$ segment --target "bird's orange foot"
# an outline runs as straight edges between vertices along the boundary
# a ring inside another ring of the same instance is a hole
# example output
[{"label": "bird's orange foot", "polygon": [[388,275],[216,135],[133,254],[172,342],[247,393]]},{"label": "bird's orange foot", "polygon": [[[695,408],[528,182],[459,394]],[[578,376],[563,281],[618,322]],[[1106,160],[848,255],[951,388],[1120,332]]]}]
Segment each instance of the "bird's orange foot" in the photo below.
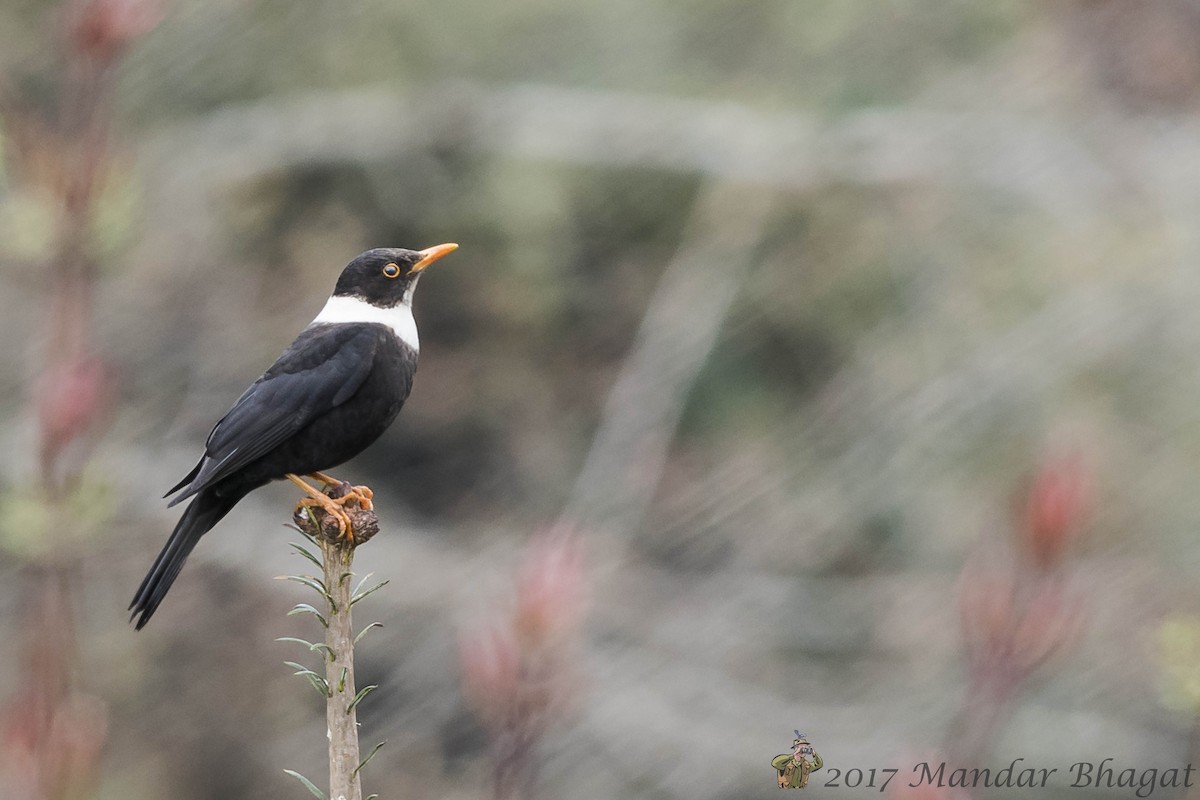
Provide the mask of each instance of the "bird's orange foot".
[{"label": "bird's orange foot", "polygon": [[346,483],[324,472],[312,472],[307,474],[307,477],[311,478],[320,482],[327,486],[337,486]]},{"label": "bird's orange foot", "polygon": [[360,508],[365,511],[373,511],[373,492],[369,487],[360,485],[351,485],[325,473],[319,472],[309,473],[308,477],[312,478],[324,484],[328,487],[344,487],[344,491],[335,495],[332,499],[340,505],[344,505],[351,499],[357,502]]},{"label": "bird's orange foot", "polygon": [[[310,534],[331,542],[340,541],[354,547],[367,541],[379,532],[378,519],[373,510],[372,491],[366,486],[353,486],[320,473],[311,476],[328,487],[324,493],[294,474],[284,476],[303,490],[307,496],[297,504],[297,523],[301,528],[312,527]],[[307,510],[318,506],[326,513],[319,517]]]},{"label": "bird's orange foot", "polygon": [[[321,497],[307,497],[300,500],[297,504],[297,509],[306,508],[320,507],[337,522],[339,536],[354,541],[353,526],[352,522],[346,511],[335,501],[322,495]],[[314,518],[319,530],[322,525]]]},{"label": "bird's orange foot", "polygon": [[373,511],[373,491],[366,486],[357,486],[349,486],[347,493],[340,497],[334,498],[334,502],[344,506],[349,501],[356,501],[360,508],[365,511]]},{"label": "bird's orange foot", "polygon": [[[303,490],[309,496],[302,499],[297,505],[297,509],[319,506],[337,522],[338,536],[354,542],[353,524],[349,515],[344,507],[344,498],[333,498],[311,486],[295,474],[288,473],[285,477]],[[327,477],[322,475],[317,479],[331,486],[343,487],[349,485],[339,482],[330,482]],[[317,524],[318,531],[322,527],[319,521],[314,520]]]}]

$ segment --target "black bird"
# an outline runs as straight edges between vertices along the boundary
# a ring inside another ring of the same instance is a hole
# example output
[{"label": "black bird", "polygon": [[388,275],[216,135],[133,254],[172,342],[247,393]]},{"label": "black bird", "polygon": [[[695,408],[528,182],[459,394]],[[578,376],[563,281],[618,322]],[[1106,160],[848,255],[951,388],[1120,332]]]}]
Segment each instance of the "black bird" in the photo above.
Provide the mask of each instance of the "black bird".
[{"label": "black bird", "polygon": [[129,605],[139,631],[154,614],[200,537],[214,527],[245,495],[273,480],[287,478],[301,486],[312,498],[307,502],[322,505],[340,520],[347,535],[352,535],[346,516],[335,502],[297,476],[310,475],[327,484],[336,481],[320,473],[353,458],[379,437],[394,420],[411,391],[418,358],[418,336],[412,312],[413,291],[424,269],[457,248],[457,244],[443,244],[423,250],[373,249],[360,254],[344,268],[325,307],[265,373],[249,387],[210,432],[201,461],[166,496],[177,493],[170,506],[194,496]]}]

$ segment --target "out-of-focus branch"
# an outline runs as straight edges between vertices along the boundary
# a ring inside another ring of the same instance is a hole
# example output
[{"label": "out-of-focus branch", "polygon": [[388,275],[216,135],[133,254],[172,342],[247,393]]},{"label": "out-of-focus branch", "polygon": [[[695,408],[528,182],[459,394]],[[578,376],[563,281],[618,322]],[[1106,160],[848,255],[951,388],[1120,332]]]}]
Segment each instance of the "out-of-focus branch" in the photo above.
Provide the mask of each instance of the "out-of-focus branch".
[{"label": "out-of-focus branch", "polygon": [[605,404],[598,429],[562,519],[586,529],[602,529],[612,533],[630,533],[637,529],[656,489],[684,404],[754,259],[761,232],[773,204],[773,194],[743,186],[718,184],[705,187],[697,201],[683,243],[666,269],[641,323],[633,349],[624,363]]}]

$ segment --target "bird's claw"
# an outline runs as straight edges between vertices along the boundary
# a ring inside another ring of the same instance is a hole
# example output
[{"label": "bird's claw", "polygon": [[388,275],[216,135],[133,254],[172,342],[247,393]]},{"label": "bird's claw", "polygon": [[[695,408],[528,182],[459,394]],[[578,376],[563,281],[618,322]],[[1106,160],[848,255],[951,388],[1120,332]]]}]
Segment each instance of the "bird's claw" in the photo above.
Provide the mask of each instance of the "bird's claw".
[{"label": "bird's claw", "polygon": [[350,487],[348,491],[340,497],[334,498],[334,502],[343,506],[350,500],[356,501],[362,510],[369,511],[373,510],[373,491],[366,486],[357,485]]},{"label": "bird's claw", "polygon": [[[378,531],[378,521],[373,511],[373,491],[365,486],[356,486],[336,479],[322,473],[310,473],[310,477],[326,485],[326,490],[322,492],[304,482],[299,476],[290,473],[285,476],[308,494],[297,505],[297,515],[302,509],[320,507],[327,517],[319,518],[314,514],[309,514],[309,520],[316,529],[313,534],[330,541],[343,541],[353,547],[372,538]],[[336,528],[328,522],[328,516],[334,519]]]},{"label": "bird's claw", "polygon": [[373,510],[373,492],[369,487],[361,485],[352,485],[322,472],[312,472],[308,476],[331,488],[335,488],[340,493],[330,498],[340,505],[344,505],[351,498],[357,501],[361,509],[368,511]]},{"label": "bird's claw", "polygon": [[[310,508],[319,507],[335,521],[337,525],[339,538],[346,538],[353,542],[353,524],[348,514],[341,504],[331,498],[308,497],[300,500],[297,508]],[[324,527],[319,520],[314,519],[319,529]]]}]

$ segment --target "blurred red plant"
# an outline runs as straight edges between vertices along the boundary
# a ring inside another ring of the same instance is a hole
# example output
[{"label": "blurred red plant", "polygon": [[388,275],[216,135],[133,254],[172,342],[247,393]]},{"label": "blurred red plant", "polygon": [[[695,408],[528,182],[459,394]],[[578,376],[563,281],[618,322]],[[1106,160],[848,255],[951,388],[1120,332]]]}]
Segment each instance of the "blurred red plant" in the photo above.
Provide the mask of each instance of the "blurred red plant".
[{"label": "blurred red plant", "polygon": [[162,5],[154,0],[81,0],[71,9],[68,26],[68,40],[74,51],[82,56],[101,62],[109,62],[117,58],[137,39],[153,30],[163,19]]},{"label": "blurred red plant", "polygon": [[584,576],[582,549],[574,536],[563,532],[551,531],[533,539],[517,580],[516,596],[515,629],[524,641],[536,647],[576,630],[582,617]]},{"label": "blurred red plant", "polygon": [[83,354],[73,360],[48,366],[40,377],[35,390],[35,398],[40,434],[40,461],[43,473],[43,484],[49,487],[63,484],[75,477],[112,405],[114,390],[109,368],[100,357]]},{"label": "blurred red plant", "polygon": [[487,732],[492,771],[493,798],[530,797],[536,779],[538,747],[549,729],[561,722],[570,706],[577,674],[575,641],[581,624],[584,606],[584,567],[582,550],[575,536],[562,530],[552,530],[533,539],[517,576],[513,608],[460,635],[460,662],[465,698]]},{"label": "blurred red plant", "polygon": [[1018,506],[1022,509],[1012,529],[1012,548],[993,547],[969,560],[959,577],[958,608],[968,668],[968,692],[947,738],[947,745],[958,763],[975,766],[985,758],[988,746],[1010,706],[1028,680],[1056,654],[1072,645],[1080,633],[1085,613],[1081,602],[1070,590],[1064,569],[1071,544],[1081,533],[1091,508],[1090,474],[1079,454],[1048,457],[1036,470]]},{"label": "blurred red plant", "polygon": [[4,780],[3,797],[15,800],[70,800],[84,796],[96,777],[107,728],[107,713],[102,702],[72,690],[70,672],[74,648],[74,632],[69,628],[71,595],[64,580],[51,580],[44,583],[28,612],[33,616],[27,629],[21,687],[0,712],[0,773]]},{"label": "blurred red plant", "polygon": [[[32,537],[49,540],[83,524],[67,502],[109,410],[116,389],[106,362],[95,350],[91,328],[98,266],[92,231],[95,203],[111,164],[108,141],[117,71],[114,64],[136,38],[150,31],[162,16],[157,0],[67,0],[62,27],[62,78],[58,86],[58,114],[43,113],[41,103],[13,95],[14,81],[0,79],[0,122],[4,124],[11,172],[20,189],[57,203],[55,233],[44,263],[49,287],[44,346],[32,397],[38,425],[39,491],[11,489],[14,493],[38,497],[48,512]],[[25,800],[75,800],[92,794],[107,728],[104,704],[73,689],[78,657],[73,612],[72,580],[85,553],[78,552],[76,540],[71,547],[42,548],[28,562],[24,579],[29,606],[21,616],[26,625],[23,668],[16,673],[16,689],[0,713],[0,786],[4,797]]]},{"label": "blurred red plant", "polygon": [[922,784],[914,787],[904,783],[897,783],[890,787],[887,795],[890,800],[968,800],[969,795],[959,788],[943,787],[926,784]]},{"label": "blurred red plant", "polygon": [[[911,779],[901,773],[891,781],[886,794],[888,800],[969,800],[970,796],[967,792],[960,788],[955,787],[931,785],[923,782],[915,786],[910,785]],[[933,764],[937,764],[944,760],[944,756],[934,756],[903,760],[899,763],[909,763],[918,764],[923,761]]]},{"label": "blurred red plant", "polygon": [[1049,457],[1035,473],[1025,496],[1020,541],[1024,551],[1038,567],[1051,568],[1060,563],[1085,522],[1091,506],[1091,479],[1089,471],[1078,452]]},{"label": "blurred red plant", "polygon": [[986,566],[977,562],[964,568],[960,581],[958,604],[965,649],[973,680],[977,685],[990,687],[994,695],[1005,695],[1015,689],[1056,652],[1071,645],[1080,630],[1081,605],[1060,582],[1052,580],[1023,581],[1018,568],[994,561]]}]

